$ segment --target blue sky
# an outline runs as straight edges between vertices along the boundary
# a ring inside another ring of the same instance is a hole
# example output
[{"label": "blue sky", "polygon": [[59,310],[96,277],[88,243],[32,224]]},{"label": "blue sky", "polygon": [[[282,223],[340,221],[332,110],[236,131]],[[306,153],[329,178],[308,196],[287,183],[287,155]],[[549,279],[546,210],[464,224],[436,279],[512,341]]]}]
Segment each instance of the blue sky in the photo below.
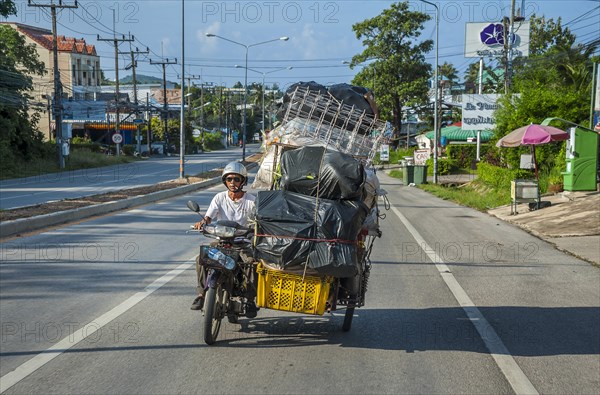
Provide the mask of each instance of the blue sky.
[{"label": "blue sky", "polygon": [[[292,1],[207,1],[185,0],[185,73],[202,77],[203,82],[232,86],[236,81],[244,81],[244,69],[234,67],[245,63],[245,48],[217,38],[207,38],[205,33],[212,33],[248,45],[288,36],[289,41],[277,41],[251,47],[248,53],[248,67],[267,74],[265,80],[267,85],[277,82],[282,88],[295,82],[313,80],[323,84],[349,82],[358,69],[350,70],[343,62],[362,50],[361,44],[352,31],[353,24],[375,16],[390,5],[390,1],[347,0],[335,1],[296,0]],[[160,61],[161,57],[181,60],[182,17],[180,0],[154,0],[132,1],[127,0],[79,1],[79,8],[59,12],[58,34],[85,39],[89,43],[95,45],[101,58],[101,65],[107,77],[114,78],[114,47],[108,42],[97,41],[96,37],[112,38],[114,9],[116,34],[132,34],[135,38],[133,45],[141,50],[150,49],[150,55],[139,55],[137,73],[162,77],[162,67],[150,64],[149,60]],[[468,65],[478,59],[464,58],[465,24],[469,22],[497,22],[510,14],[511,0],[495,1],[472,0],[462,1],[440,0],[435,2],[440,8],[439,63],[450,62],[459,70],[461,78]],[[600,0],[525,0],[525,18],[533,13],[555,19],[559,17],[578,37],[583,44],[600,38]],[[27,7],[27,0],[17,1],[18,15],[7,20],[33,25],[52,28],[48,9]],[[410,0],[411,9],[429,13],[432,18],[426,25],[421,37],[435,39],[434,7],[417,0]],[[167,67],[167,79],[176,82],[181,73],[181,65],[172,65]],[[122,69],[130,60],[122,55],[119,60],[120,78],[131,73]],[[262,82],[263,75],[249,70],[248,82]],[[427,55],[427,60],[434,64],[435,55],[434,50]],[[122,43],[118,50],[129,51],[129,43]],[[52,0],[33,0],[37,3],[49,4]],[[524,1],[516,0],[516,8],[520,8]],[[292,66],[293,70],[277,70]]]}]

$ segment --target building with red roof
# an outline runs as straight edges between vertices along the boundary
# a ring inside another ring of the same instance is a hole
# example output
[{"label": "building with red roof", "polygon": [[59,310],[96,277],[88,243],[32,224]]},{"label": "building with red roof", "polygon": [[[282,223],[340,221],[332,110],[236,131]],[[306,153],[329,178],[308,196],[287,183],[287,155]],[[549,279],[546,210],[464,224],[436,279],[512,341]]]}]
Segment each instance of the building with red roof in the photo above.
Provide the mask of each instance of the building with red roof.
[{"label": "building with red roof", "polygon": [[[95,45],[87,44],[84,38],[80,39],[58,35],[57,39],[58,59],[58,67],[63,88],[63,100],[93,100],[100,91],[101,78],[100,59],[96,52]],[[39,125],[40,130],[48,137],[50,137],[54,122],[49,111],[54,93],[54,72],[52,32],[46,29],[14,22],[0,22],[9,25],[25,37],[27,43],[35,45],[40,60],[44,62],[47,72],[44,76],[32,76],[34,85],[33,102],[39,104],[39,108],[43,108],[48,116],[42,116]]]}]

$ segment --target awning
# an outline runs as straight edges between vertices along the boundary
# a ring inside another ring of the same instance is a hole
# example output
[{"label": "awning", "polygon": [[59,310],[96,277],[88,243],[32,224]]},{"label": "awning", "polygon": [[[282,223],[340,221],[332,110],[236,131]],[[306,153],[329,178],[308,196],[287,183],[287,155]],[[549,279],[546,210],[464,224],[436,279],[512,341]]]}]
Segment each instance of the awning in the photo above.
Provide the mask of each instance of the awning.
[{"label": "awning", "polygon": [[[472,138],[477,139],[477,131],[469,130],[464,130],[458,126],[449,126],[444,128],[440,129],[440,137],[445,137],[448,142],[453,141],[458,141],[465,142]],[[481,131],[481,142],[487,142],[493,137],[494,133],[488,130],[483,130],[485,131]],[[425,134],[427,138],[434,140],[434,131],[430,131]]]}]

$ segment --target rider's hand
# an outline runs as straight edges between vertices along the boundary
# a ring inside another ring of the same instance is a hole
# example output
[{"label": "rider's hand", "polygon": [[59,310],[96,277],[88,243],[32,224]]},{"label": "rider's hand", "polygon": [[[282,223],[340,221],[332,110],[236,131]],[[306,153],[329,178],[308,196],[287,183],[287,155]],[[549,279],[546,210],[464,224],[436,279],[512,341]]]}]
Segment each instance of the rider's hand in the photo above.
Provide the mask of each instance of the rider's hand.
[{"label": "rider's hand", "polygon": [[205,225],[211,223],[211,219],[208,217],[204,217],[203,220],[200,221],[194,224],[194,229],[199,230],[201,230],[204,226]]}]

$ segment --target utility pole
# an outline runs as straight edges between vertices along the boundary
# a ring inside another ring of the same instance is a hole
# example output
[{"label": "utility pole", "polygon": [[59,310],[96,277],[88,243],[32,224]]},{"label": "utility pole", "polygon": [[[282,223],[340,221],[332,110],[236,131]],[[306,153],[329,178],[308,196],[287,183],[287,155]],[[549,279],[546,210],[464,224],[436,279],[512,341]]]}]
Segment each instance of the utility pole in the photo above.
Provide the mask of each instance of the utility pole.
[{"label": "utility pole", "polygon": [[204,105],[203,88],[206,84],[206,86],[211,86],[214,84],[211,82],[204,83],[202,80],[201,83],[201,92],[200,97],[201,101],[200,108],[201,112],[200,113],[201,136],[201,141],[202,147],[203,153],[204,151]]},{"label": "utility pole", "polygon": [[172,64],[177,64],[177,58],[170,62],[168,58],[165,61],[156,62],[150,59],[150,64],[161,64],[163,71],[163,112],[162,116],[164,124],[164,134],[166,145],[167,153],[169,149],[169,140],[167,123],[168,113],[167,107],[166,84],[166,66]]},{"label": "utility pole", "polygon": [[[115,25],[115,11],[113,8],[113,38],[109,39],[103,39],[97,34],[97,41],[112,41],[114,45],[115,55],[115,84],[116,82],[115,97],[116,114],[115,123],[115,134],[120,134],[120,124],[119,101],[119,74],[118,57],[119,53],[118,48],[119,42],[130,42],[134,41],[134,36],[128,35],[130,36],[126,38],[123,34],[121,38],[117,38],[116,34]],[[118,141],[116,144],[116,155],[119,156],[120,154],[120,144]]]},{"label": "utility pole", "polygon": [[[136,46],[136,50],[134,52],[131,48],[129,52],[119,52],[119,54],[130,54],[131,58],[131,65],[125,67],[125,70],[132,69],[133,86],[134,100],[136,119],[140,118],[139,117],[138,104],[137,87],[136,72],[137,62],[135,59],[135,55],[140,54],[149,54],[149,50],[147,47],[146,51],[140,51]],[[136,137],[137,143],[136,145],[138,154],[141,154],[140,124],[136,124]]]},{"label": "utility pole", "polygon": [[75,1],[73,5],[64,5],[62,0],[58,0],[58,4],[35,4],[28,0],[28,6],[44,8],[51,8],[52,26],[53,67],[54,79],[54,103],[53,112],[55,123],[56,144],[58,153],[59,168],[61,169],[65,168],[65,162],[62,149],[63,144],[62,123],[62,84],[60,78],[60,73],[58,65],[58,48],[57,31],[56,8],[78,8],[77,1]]},{"label": "utility pole", "polygon": [[147,92],[146,97],[146,106],[147,126],[147,143],[148,155],[150,156],[152,155],[151,146],[151,139],[152,135],[151,130],[151,115],[149,109],[149,92]]},{"label": "utility pole", "polygon": [[508,94],[511,84],[512,62],[512,54],[513,50],[512,48],[514,37],[515,8],[515,0],[511,0],[511,12],[510,17],[504,17],[502,21],[503,23],[504,52],[503,61],[504,59],[505,85],[505,94]]}]

